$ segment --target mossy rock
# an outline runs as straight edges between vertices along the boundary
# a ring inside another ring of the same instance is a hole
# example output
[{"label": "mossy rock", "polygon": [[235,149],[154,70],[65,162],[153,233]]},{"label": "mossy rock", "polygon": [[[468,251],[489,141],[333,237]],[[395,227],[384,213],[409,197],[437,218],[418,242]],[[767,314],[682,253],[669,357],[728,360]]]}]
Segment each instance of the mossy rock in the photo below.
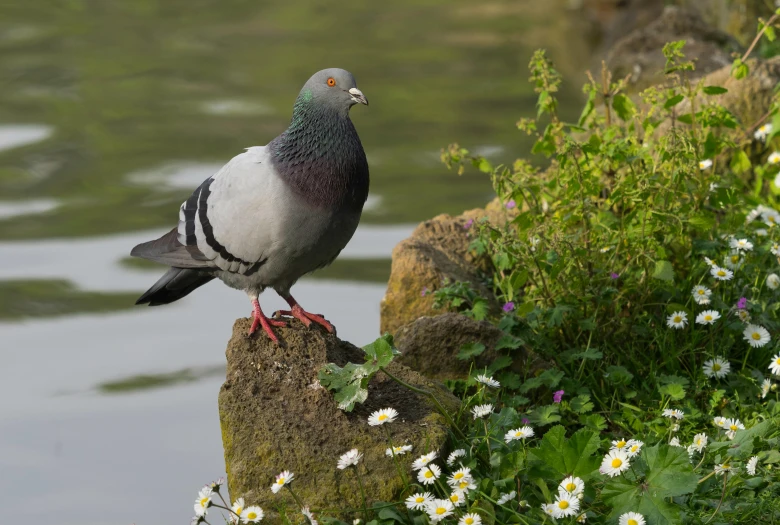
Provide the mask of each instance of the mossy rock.
[{"label": "mossy rock", "polygon": [[[249,319],[238,319],[226,351],[228,376],[219,393],[219,409],[229,489],[233,498],[244,497],[247,503],[260,505],[270,517],[277,516],[283,507],[290,513],[299,513],[298,507],[286,489],[275,495],[270,489],[274,476],[284,469],[296,474],[292,487],[304,503],[314,509],[326,509],[328,515],[351,519],[357,516],[343,509],[359,509],[362,504],[354,469],[343,471],[336,469],[337,459],[346,451],[356,447],[364,456],[359,466],[369,502],[398,500],[404,487],[392,459],[384,454],[388,446],[384,427],[370,427],[366,422],[370,412],[391,406],[399,412],[399,419],[388,425],[394,445],[413,444],[413,453],[399,458],[406,476],[410,476],[410,463],[417,455],[444,448],[450,431],[443,417],[435,410],[427,397],[416,394],[379,372],[370,382],[368,400],[349,413],[339,410],[331,392],[321,387],[317,379],[318,369],[330,362],[343,366],[348,362],[361,363],[366,360],[363,350],[317,328],[307,329],[295,320],[288,327],[276,329],[282,345],[273,344],[263,333],[248,337]],[[393,375],[414,386],[432,391],[450,412],[458,411],[459,401],[442,386],[397,363],[391,363],[388,369]]]}]

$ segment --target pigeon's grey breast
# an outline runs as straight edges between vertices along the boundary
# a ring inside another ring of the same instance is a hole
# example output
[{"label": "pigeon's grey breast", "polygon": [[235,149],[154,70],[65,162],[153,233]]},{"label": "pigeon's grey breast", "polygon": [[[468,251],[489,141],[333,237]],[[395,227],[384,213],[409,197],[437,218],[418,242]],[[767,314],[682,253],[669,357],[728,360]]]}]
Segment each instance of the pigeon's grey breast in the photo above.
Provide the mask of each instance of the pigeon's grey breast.
[{"label": "pigeon's grey breast", "polygon": [[329,209],[314,205],[296,193],[280,175],[271,161],[268,147],[253,147],[234,158],[216,174],[205,182],[181,207],[178,233],[181,244],[196,244],[198,249],[218,267],[217,276],[230,286],[239,289],[259,289],[270,287],[285,292],[303,275],[330,263],[346,245],[356,229],[360,216],[359,210]]}]

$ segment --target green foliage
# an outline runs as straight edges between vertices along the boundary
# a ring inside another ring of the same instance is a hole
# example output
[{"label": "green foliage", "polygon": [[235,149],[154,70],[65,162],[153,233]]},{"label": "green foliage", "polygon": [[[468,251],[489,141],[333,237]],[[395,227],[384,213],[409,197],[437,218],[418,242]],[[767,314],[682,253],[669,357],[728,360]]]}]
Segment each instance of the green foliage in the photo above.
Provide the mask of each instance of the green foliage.
[{"label": "green foliage", "polygon": [[321,385],[334,392],[334,398],[340,409],[348,412],[352,411],[356,403],[363,403],[368,397],[368,384],[373,376],[383,367],[387,366],[399,352],[393,346],[393,339],[391,335],[386,334],[373,342],[363,347],[367,360],[362,364],[347,363],[343,368],[333,363],[328,363],[318,373],[318,378]]}]

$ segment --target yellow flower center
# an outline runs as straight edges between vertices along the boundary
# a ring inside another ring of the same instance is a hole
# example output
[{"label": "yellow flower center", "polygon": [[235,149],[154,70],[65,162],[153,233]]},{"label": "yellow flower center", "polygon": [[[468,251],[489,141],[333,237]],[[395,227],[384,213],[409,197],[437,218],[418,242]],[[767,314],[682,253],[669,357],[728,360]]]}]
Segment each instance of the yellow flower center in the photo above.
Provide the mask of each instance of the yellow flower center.
[{"label": "yellow flower center", "polygon": [[204,507],[208,504],[209,500],[208,496],[200,499],[199,504]]},{"label": "yellow flower center", "polygon": [[634,519],[629,519],[627,522],[628,525],[638,525],[638,521]]},{"label": "yellow flower center", "polygon": [[681,316],[675,316],[673,320],[676,323],[680,323],[682,320]]},{"label": "yellow flower center", "polygon": [[433,472],[431,470],[429,470],[424,473],[425,478],[429,479],[433,477]]},{"label": "yellow flower center", "polygon": [[576,489],[576,485],[574,483],[570,482],[565,487],[565,489],[569,492],[571,492],[575,490]]},{"label": "yellow flower center", "polygon": [[717,372],[717,371],[721,370],[721,365],[718,363],[714,363],[712,367],[713,370]]},{"label": "yellow flower center", "polygon": [[248,512],[246,516],[246,517],[248,520],[252,520],[257,518],[257,513],[255,512]]},{"label": "yellow flower center", "polygon": [[443,514],[446,512],[446,508],[442,507],[438,507],[436,510],[436,514],[438,515],[442,515]]},{"label": "yellow flower center", "polygon": [[454,503],[456,503],[459,501],[459,497],[457,494],[453,494],[450,496],[450,500]]},{"label": "yellow flower center", "polygon": [[775,360],[775,364],[780,365],[780,358],[779,358]]},{"label": "yellow flower center", "polygon": [[283,485],[285,482],[285,478],[281,477],[277,480],[277,484],[279,485]]},{"label": "yellow flower center", "polygon": [[775,222],[775,217],[770,215],[769,217],[768,215],[768,222],[773,223]]},{"label": "yellow flower center", "polygon": [[624,440],[621,440],[615,445],[617,449],[621,449],[628,443]]},{"label": "yellow flower center", "polygon": [[458,473],[454,474],[454,479],[458,480],[464,477],[464,473],[460,472],[456,472]]},{"label": "yellow flower center", "polygon": [[243,509],[244,508],[240,506],[236,508],[234,512],[239,515],[242,513]]},{"label": "yellow flower center", "polygon": [[636,452],[638,449],[638,445],[633,445],[635,446],[632,446],[630,450],[632,451],[630,452]]},{"label": "yellow flower center", "polygon": [[721,270],[718,270],[717,275],[722,277],[726,275],[725,271]]},{"label": "yellow flower center", "polygon": [[523,436],[523,432],[522,431],[518,431],[515,433],[515,437],[521,437]]},{"label": "yellow flower center", "polygon": [[386,414],[381,414],[378,418],[379,421],[383,421],[389,418],[388,417]]},{"label": "yellow flower center", "polygon": [[467,525],[473,525],[475,521],[474,520],[474,519],[470,517],[466,517],[463,522]]},{"label": "yellow flower center", "polygon": [[459,488],[462,489],[466,488],[468,486],[468,482],[467,481],[463,481],[459,483]]},{"label": "yellow flower center", "polygon": [[621,459],[618,458],[614,458],[611,464],[613,468],[619,468],[622,464],[623,463]]},{"label": "yellow flower center", "polygon": [[415,502],[418,503],[422,503],[426,500],[421,496],[419,496],[415,498]]},{"label": "yellow flower center", "polygon": [[731,426],[730,424],[730,428],[732,431],[736,431],[738,429],[737,425],[732,424]]},{"label": "yellow flower center", "polygon": [[705,295],[705,291],[702,289],[701,289],[696,292],[700,295]]},{"label": "yellow flower center", "polygon": [[704,321],[708,321],[712,320],[712,316],[710,315],[705,315],[704,319],[706,320]]},{"label": "yellow flower center", "polygon": [[751,335],[752,339],[756,340],[760,340],[761,337],[759,333],[757,332],[753,332]]},{"label": "yellow flower center", "polygon": [[565,509],[569,507],[569,502],[565,500],[560,500],[562,501],[559,501],[558,505],[560,509]]}]

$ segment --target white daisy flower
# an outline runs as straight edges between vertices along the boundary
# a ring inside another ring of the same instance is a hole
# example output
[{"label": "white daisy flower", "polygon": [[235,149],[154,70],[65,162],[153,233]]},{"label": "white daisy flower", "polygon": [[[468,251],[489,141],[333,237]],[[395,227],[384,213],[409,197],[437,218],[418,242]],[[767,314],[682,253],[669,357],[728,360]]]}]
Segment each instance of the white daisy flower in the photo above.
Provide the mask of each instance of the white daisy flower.
[{"label": "white daisy flower", "polygon": [[351,466],[357,466],[358,463],[363,456],[357,449],[351,449],[340,457],[337,464],[337,469],[343,470]]},{"label": "white daisy flower", "polygon": [[516,498],[516,491],[513,490],[506,494],[501,495],[498,499],[497,502],[498,505],[502,505]]},{"label": "white daisy flower", "polygon": [[484,374],[481,374],[476,377],[477,382],[492,388],[500,388],[500,383],[496,380]]},{"label": "white daisy flower", "polygon": [[763,212],[761,215],[763,222],[769,226],[772,227],[776,225],[780,222],[780,215],[777,211],[769,209],[769,210]]},{"label": "white daisy flower", "polygon": [[672,438],[669,443],[670,446],[678,447],[682,448],[682,446],[680,443],[679,438],[675,436],[675,437]]},{"label": "white daisy flower", "polygon": [[740,251],[734,251],[733,252],[725,256],[724,259],[725,266],[733,270],[736,270],[740,268],[743,261],[743,257]]},{"label": "white daisy flower", "polygon": [[463,479],[459,482],[457,486],[453,486],[453,488],[461,491],[467,493],[472,490],[476,489],[476,485],[474,484],[473,479],[469,478],[470,479]]},{"label": "white daisy flower", "polygon": [[739,419],[733,418],[727,420],[724,428],[728,429],[726,433],[729,439],[734,439],[736,434],[737,430],[745,429],[744,425],[743,425]]},{"label": "white daisy flower", "polygon": [[249,506],[242,512],[241,517],[242,522],[246,524],[251,523],[256,523],[262,520],[264,516],[264,511],[258,506]]},{"label": "white daisy flower", "polygon": [[422,493],[418,493],[410,496],[405,500],[406,507],[412,510],[425,510],[427,507],[434,499],[430,492],[426,492]]},{"label": "white daisy flower", "polygon": [[748,311],[743,309],[739,309],[738,311],[737,309],[737,316],[741,322],[742,322],[746,323],[750,321],[750,315]]},{"label": "white daisy flower", "polygon": [[769,155],[767,160],[770,165],[774,165],[780,163],[780,154],[776,150]]},{"label": "white daisy flower", "polygon": [[713,166],[713,161],[710,159],[705,159],[700,161],[699,162],[699,169],[701,170],[705,170]]},{"label": "white daisy flower", "polygon": [[692,295],[696,303],[702,305],[709,304],[712,291],[706,287],[702,285],[695,285],[692,290]]},{"label": "white daisy flower", "polygon": [[713,182],[711,182],[709,186],[709,192],[711,193],[716,191],[719,187],[719,186],[717,183]]},{"label": "white daisy flower", "polygon": [[667,319],[667,323],[668,327],[677,329],[684,328],[687,322],[687,316],[686,312],[682,311],[677,311],[670,315]]},{"label": "white daisy flower", "polygon": [[437,523],[449,516],[453,514],[454,506],[449,499],[435,499],[429,503],[426,509],[430,520],[433,523]]},{"label": "white daisy flower", "polygon": [[310,506],[306,506],[301,509],[301,513],[307,518],[309,525],[318,525],[318,523],[313,515],[310,510]]},{"label": "white daisy flower", "polygon": [[769,368],[772,374],[780,376],[780,353],[776,354],[778,355],[773,356],[772,360],[768,368]]},{"label": "white daisy flower", "polygon": [[474,406],[471,411],[475,420],[479,418],[485,417],[491,414],[494,408],[493,404],[485,404],[481,405]]},{"label": "white daisy flower", "polygon": [[770,251],[773,255],[778,256],[780,256],[780,244],[778,243],[773,243],[771,247],[770,246]]},{"label": "white daisy flower", "polygon": [[730,371],[730,363],[719,357],[705,361],[703,367],[703,371],[706,376],[710,378],[714,377],[719,378],[725,377]]},{"label": "white daisy flower", "polygon": [[758,236],[761,237],[765,237],[769,235],[769,234],[768,230],[763,228],[758,228],[760,229],[756,229],[754,233]]},{"label": "white daisy flower", "polygon": [[701,452],[706,448],[708,441],[708,437],[703,433],[699,433],[694,436],[692,446],[696,451]]},{"label": "white daisy flower", "polygon": [[722,428],[726,428],[728,420],[724,417],[718,416],[713,419],[713,424],[717,427]]},{"label": "white daisy flower", "polygon": [[461,457],[465,457],[466,453],[465,449],[457,449],[450,453],[446,461],[447,465],[453,465],[458,458]]},{"label": "white daisy flower", "polygon": [[610,251],[611,247],[610,246],[606,246],[599,249],[600,254],[601,253],[606,253]]},{"label": "white daisy flower", "polygon": [[733,272],[730,270],[716,266],[711,267],[711,275],[718,280],[726,281],[733,278]]},{"label": "white daisy flower", "polygon": [[524,426],[519,428],[515,429],[509,431],[505,434],[504,439],[506,443],[516,440],[526,439],[534,436],[534,430],[529,426]]},{"label": "white daisy flower", "polygon": [[586,523],[587,519],[587,515],[586,513],[582,513],[576,518],[577,523]]},{"label": "white daisy flower", "polygon": [[720,317],[719,311],[711,310],[705,310],[699,314],[696,318],[695,323],[704,325],[714,324]]},{"label": "white daisy flower", "polygon": [[618,475],[629,468],[630,464],[628,456],[624,450],[611,450],[604,458],[599,469],[599,473],[613,477]]},{"label": "white daisy flower", "polygon": [[551,517],[554,520],[556,517],[557,512],[556,511],[556,507],[554,503],[546,503],[541,505],[541,509],[542,509],[544,513]]},{"label": "white daisy flower", "polygon": [[196,501],[195,499],[194,510],[196,517],[201,517],[206,516],[208,512],[207,509],[211,504],[211,500],[214,493],[213,489],[209,486],[204,486],[199,492]]},{"label": "white daisy flower", "polygon": [[276,476],[275,480],[271,487],[272,493],[278,493],[284,486],[289,484],[293,481],[294,477],[294,473],[285,470]]},{"label": "white daisy flower", "polygon": [[762,394],[761,392],[761,397],[762,399],[766,398],[766,397],[770,391],[771,387],[771,383],[770,379],[765,379],[762,383],[761,388]]},{"label": "white daisy flower", "polygon": [[458,487],[461,481],[468,481],[472,479],[471,470],[467,467],[463,467],[452,473],[447,482],[451,486]]},{"label": "white daisy flower", "polygon": [[754,456],[749,459],[749,460],[746,466],[746,470],[749,475],[755,475],[758,461],[758,456]]},{"label": "white daisy flower", "polygon": [[385,452],[386,456],[390,457],[403,455],[411,451],[413,447],[412,445],[403,445],[401,446],[396,446],[391,448],[387,448]]},{"label": "white daisy flower", "polygon": [[747,238],[739,239],[732,237],[729,242],[730,247],[735,250],[740,251],[751,251],[753,248],[753,243],[748,240]]},{"label": "white daisy flower", "polygon": [[553,503],[556,508],[556,513],[555,517],[558,518],[573,516],[578,513],[580,504],[579,498],[566,492],[560,492]]},{"label": "white daisy flower", "polygon": [[437,451],[432,451],[431,453],[425,454],[421,456],[413,462],[412,467],[413,470],[419,470],[426,466],[432,461],[438,457]]},{"label": "white daisy flower", "polygon": [[386,408],[374,412],[369,416],[368,421],[369,425],[376,426],[384,424],[393,422],[397,417],[398,413],[395,409],[391,408]]},{"label": "white daisy flower", "polygon": [[450,494],[449,499],[455,507],[459,507],[466,502],[465,492],[459,490],[455,490]]},{"label": "white daisy flower", "polygon": [[434,483],[439,477],[441,473],[441,469],[436,465],[431,463],[427,466],[423,467],[418,473],[417,479],[421,483],[425,485],[430,485]]},{"label": "white daisy flower", "polygon": [[766,141],[767,137],[772,131],[773,127],[771,123],[766,123],[759,127],[754,133],[754,139],[761,141]]},{"label": "white daisy flower", "polygon": [[619,438],[621,439],[611,441],[611,445],[612,445],[610,450],[624,450],[627,446],[629,441],[623,438]]},{"label": "white daisy flower", "polygon": [[480,515],[476,513],[470,513],[462,516],[458,522],[458,525],[482,525],[482,519]]},{"label": "white daisy flower", "polygon": [[619,518],[619,525],[645,525],[646,521],[643,515],[636,512],[628,512],[623,514]]},{"label": "white daisy flower", "polygon": [[213,491],[215,492],[219,492],[220,487],[226,482],[225,477],[221,477],[214,481],[210,484],[210,485]]},{"label": "white daisy flower", "polygon": [[230,522],[233,523],[238,523],[239,519],[245,508],[245,503],[244,498],[238,498],[231,507]]},{"label": "white daisy flower", "polygon": [[732,470],[731,464],[727,463],[722,463],[724,464],[715,465],[714,470],[716,475],[722,475],[726,474]]},{"label": "white daisy flower", "polygon": [[780,288],[780,278],[777,274],[773,273],[767,276],[766,281],[767,287],[771,289],[772,290],[776,290],[779,286]]},{"label": "white daisy flower", "polygon": [[680,427],[678,423],[675,423],[671,425],[671,430],[672,432],[676,432],[678,431]]},{"label": "white daisy flower", "polygon": [[560,484],[558,488],[559,492],[564,492],[570,495],[574,496],[578,496],[584,492],[584,483],[582,479],[578,477],[569,476],[563,480]]},{"label": "white daisy flower", "polygon": [[680,420],[684,418],[684,413],[682,410],[676,409],[664,409],[662,413],[663,416],[668,418],[672,418]]},{"label": "white daisy flower", "polygon": [[771,339],[769,332],[766,329],[759,325],[749,324],[745,329],[743,333],[744,339],[753,347],[762,347],[769,343]]},{"label": "white daisy flower", "polygon": [[627,455],[631,458],[637,456],[640,452],[644,444],[641,440],[631,439],[628,443],[626,450]]},{"label": "white daisy flower", "polygon": [[716,262],[708,257],[705,256],[704,258],[705,262],[708,266],[713,267],[717,266]]}]

